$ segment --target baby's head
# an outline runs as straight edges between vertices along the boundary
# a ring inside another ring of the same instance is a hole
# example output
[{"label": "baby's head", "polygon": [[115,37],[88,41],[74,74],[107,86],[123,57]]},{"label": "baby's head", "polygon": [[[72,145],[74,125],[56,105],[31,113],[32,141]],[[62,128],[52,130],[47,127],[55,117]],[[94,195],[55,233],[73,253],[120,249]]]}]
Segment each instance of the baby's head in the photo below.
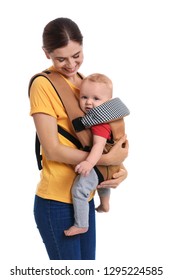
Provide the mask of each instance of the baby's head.
[{"label": "baby's head", "polygon": [[112,98],[112,94],[113,88],[112,82],[107,76],[103,74],[96,73],[90,75],[83,79],[80,90],[80,106],[82,110],[86,113],[87,112],[91,109],[98,106],[111,99]]}]

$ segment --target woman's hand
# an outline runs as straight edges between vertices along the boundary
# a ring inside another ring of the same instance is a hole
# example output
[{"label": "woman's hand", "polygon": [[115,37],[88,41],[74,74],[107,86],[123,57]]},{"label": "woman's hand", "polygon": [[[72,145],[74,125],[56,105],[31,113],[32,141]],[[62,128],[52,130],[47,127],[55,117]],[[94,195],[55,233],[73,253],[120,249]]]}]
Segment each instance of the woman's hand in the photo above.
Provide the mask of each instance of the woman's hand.
[{"label": "woman's hand", "polygon": [[104,181],[101,183],[100,184],[97,188],[115,188],[124,180],[125,180],[128,174],[127,171],[123,165],[121,165],[120,171],[114,174],[113,173],[113,177],[114,179]]},{"label": "woman's hand", "polygon": [[127,158],[128,154],[129,145],[128,143],[127,136],[125,135],[113,146],[107,154],[102,155],[101,161],[98,163],[101,165],[119,165]]}]

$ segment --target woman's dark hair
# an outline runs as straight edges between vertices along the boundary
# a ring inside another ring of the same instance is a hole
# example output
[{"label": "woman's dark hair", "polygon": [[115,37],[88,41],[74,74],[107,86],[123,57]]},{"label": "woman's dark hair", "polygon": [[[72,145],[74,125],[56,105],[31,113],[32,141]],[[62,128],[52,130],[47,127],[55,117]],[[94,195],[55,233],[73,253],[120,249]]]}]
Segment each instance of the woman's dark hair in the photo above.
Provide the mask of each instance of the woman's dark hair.
[{"label": "woman's dark hair", "polygon": [[83,41],[83,37],[79,28],[77,24],[70,19],[61,17],[54,20],[48,23],[45,27],[43,33],[43,48],[49,53],[55,50],[55,49],[67,46],[67,45],[70,39],[71,40],[77,42],[81,45],[82,45]]}]

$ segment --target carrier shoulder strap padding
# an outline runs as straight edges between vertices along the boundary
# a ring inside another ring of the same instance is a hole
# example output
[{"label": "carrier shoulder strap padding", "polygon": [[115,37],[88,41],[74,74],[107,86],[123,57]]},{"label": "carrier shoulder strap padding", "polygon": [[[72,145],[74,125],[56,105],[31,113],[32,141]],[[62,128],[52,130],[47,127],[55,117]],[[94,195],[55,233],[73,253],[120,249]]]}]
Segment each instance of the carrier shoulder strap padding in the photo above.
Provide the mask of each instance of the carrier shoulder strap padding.
[{"label": "carrier shoulder strap padding", "polygon": [[84,129],[100,123],[112,122],[112,121],[120,119],[126,116],[130,113],[129,110],[123,102],[118,98],[114,98],[96,107],[91,109],[85,116],[77,118],[73,120],[73,125],[76,131],[77,132],[78,132]]}]

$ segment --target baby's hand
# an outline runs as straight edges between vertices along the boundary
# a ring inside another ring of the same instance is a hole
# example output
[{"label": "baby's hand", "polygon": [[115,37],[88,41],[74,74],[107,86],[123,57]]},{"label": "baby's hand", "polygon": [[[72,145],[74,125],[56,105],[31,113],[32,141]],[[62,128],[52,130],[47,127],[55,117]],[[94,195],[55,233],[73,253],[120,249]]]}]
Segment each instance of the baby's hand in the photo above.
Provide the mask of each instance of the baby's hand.
[{"label": "baby's hand", "polygon": [[76,172],[84,176],[87,176],[93,167],[93,166],[90,162],[86,161],[84,161],[82,162],[75,167],[75,172]]}]

